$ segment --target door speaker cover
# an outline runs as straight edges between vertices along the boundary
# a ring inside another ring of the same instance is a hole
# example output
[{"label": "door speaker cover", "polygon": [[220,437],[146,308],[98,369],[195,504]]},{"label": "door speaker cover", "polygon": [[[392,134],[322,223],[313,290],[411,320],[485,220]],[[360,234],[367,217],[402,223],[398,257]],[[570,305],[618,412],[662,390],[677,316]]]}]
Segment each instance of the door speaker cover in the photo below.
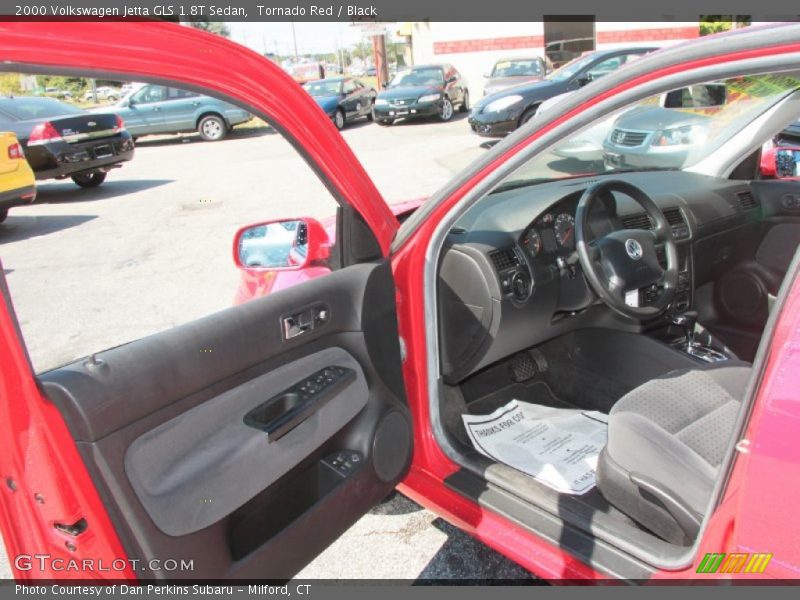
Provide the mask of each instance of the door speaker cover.
[{"label": "door speaker cover", "polygon": [[372,456],[373,464],[376,474],[382,481],[387,482],[398,480],[404,473],[409,463],[411,455],[411,429],[407,420],[403,414],[398,411],[394,410],[384,416],[377,428],[373,441]]}]

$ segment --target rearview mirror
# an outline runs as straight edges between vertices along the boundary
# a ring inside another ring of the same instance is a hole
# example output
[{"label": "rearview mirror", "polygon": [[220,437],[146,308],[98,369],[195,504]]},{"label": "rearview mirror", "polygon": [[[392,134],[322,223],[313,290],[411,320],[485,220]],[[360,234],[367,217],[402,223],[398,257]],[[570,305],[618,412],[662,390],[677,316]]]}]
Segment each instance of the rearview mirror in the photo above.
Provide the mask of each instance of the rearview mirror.
[{"label": "rearview mirror", "polygon": [[239,268],[273,270],[299,270],[316,263],[326,261],[329,256],[329,238],[323,226],[313,218],[302,218],[264,222],[247,226],[239,230],[234,237],[233,253],[234,261]]},{"label": "rearview mirror", "polygon": [[666,108],[708,108],[722,106],[726,104],[727,100],[727,87],[723,84],[699,84],[671,91],[663,96],[663,106]]}]

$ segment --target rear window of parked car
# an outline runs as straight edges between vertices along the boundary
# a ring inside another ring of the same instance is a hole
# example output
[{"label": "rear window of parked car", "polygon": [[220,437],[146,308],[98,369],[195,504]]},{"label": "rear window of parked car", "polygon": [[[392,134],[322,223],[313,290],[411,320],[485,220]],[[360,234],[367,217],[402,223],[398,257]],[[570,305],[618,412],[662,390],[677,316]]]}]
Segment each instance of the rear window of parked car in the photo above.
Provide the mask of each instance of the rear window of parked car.
[{"label": "rear window of parked car", "polygon": [[84,113],[81,109],[51,99],[37,98],[16,97],[12,99],[6,99],[0,100],[0,111],[13,120],[28,120]]}]

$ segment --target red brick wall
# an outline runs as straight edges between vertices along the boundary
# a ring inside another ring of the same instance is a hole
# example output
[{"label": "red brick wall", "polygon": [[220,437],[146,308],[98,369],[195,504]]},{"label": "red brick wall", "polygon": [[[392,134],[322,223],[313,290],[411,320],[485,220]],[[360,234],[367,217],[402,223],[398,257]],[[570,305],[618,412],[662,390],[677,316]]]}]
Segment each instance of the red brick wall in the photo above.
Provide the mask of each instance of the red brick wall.
[{"label": "red brick wall", "polygon": [[699,26],[693,26],[691,27],[671,28],[667,27],[655,29],[627,30],[611,31],[598,31],[596,35],[596,40],[597,44],[619,43],[656,41],[689,39],[699,37]]},{"label": "red brick wall", "polygon": [[[433,47],[434,54],[445,54],[499,50],[543,48],[544,44],[544,36],[539,35],[523,36],[434,42]],[[672,28],[668,27],[653,29],[609,31],[598,31],[596,35],[597,44],[676,40],[695,38],[699,36],[699,26]]]},{"label": "red brick wall", "polygon": [[442,42],[434,42],[433,49],[435,54],[443,54],[500,50],[522,49],[533,48],[541,48],[544,44],[544,38],[541,34],[532,36],[523,36],[481,39],[450,41]]}]

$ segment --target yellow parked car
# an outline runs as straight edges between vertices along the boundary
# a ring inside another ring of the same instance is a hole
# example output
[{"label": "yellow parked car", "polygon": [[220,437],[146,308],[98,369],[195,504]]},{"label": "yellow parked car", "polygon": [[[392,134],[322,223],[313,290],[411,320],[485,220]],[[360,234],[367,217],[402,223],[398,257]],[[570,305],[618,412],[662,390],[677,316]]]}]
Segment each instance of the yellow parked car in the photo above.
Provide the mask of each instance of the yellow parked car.
[{"label": "yellow parked car", "polygon": [[0,132],[0,223],[5,220],[11,207],[33,203],[36,196],[35,177],[33,171],[27,161],[21,145],[14,133],[6,132]]}]

